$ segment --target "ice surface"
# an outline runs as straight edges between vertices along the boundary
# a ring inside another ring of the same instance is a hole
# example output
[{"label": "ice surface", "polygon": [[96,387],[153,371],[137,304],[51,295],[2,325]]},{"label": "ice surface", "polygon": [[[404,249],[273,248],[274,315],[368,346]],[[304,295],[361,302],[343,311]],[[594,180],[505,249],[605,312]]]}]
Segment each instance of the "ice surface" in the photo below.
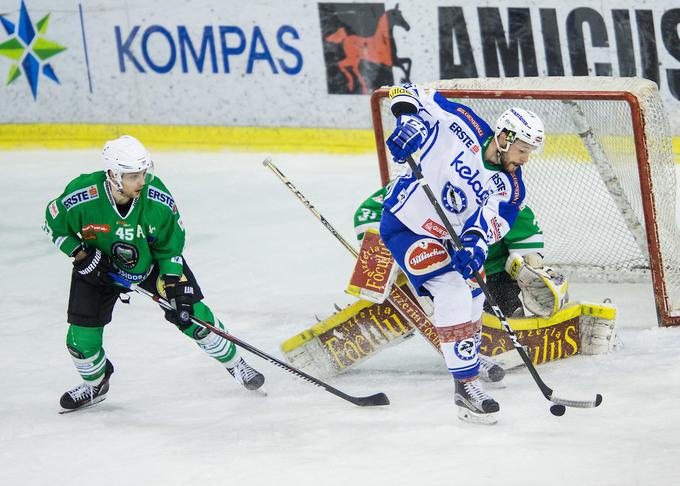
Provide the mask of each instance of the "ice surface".
[{"label": "ice surface", "polygon": [[[252,356],[243,355],[267,376],[267,398],[243,391],[221,367],[164,320],[156,306],[135,294],[130,305],[118,305],[105,334],[105,347],[116,368],[107,400],[92,410],[59,416],[58,397],[80,381],[65,347],[65,318],[70,262],[51,245],[41,229],[45,205],[76,175],[98,169],[98,151],[6,152],[0,153],[0,257],[3,271],[0,298],[0,485],[92,484],[97,485],[185,485],[208,484],[253,485],[444,485],[680,485],[680,418],[677,413],[680,396],[680,329],[658,329],[650,284],[572,285],[572,298],[599,301],[609,296],[619,306],[622,349],[612,355],[574,358],[538,367],[543,379],[563,397],[588,399],[601,392],[605,401],[597,410],[568,409],[564,417],[555,418],[526,370],[509,372],[506,389],[489,389],[502,408],[498,426],[465,425],[456,418],[451,381],[441,359],[417,336],[329,382],[347,393],[365,395],[384,390],[393,402],[388,408],[360,409]],[[211,306],[234,334],[277,357],[279,343],[333,312],[333,303],[348,304],[353,299],[342,292],[353,267],[352,257],[261,163],[266,154],[194,153],[155,153],[157,172],[174,194],[189,235],[185,254]],[[353,241],[352,216],[355,207],[378,187],[377,164],[373,156],[274,155],[274,162],[345,237]]]}]

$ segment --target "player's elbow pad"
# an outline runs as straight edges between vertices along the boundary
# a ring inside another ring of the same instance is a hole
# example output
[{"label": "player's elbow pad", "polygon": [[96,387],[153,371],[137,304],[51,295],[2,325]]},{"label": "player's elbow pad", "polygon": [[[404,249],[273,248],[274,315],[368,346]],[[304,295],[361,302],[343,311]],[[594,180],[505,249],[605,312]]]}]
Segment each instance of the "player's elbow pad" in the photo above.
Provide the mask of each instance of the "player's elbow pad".
[{"label": "player's elbow pad", "polygon": [[397,118],[402,115],[414,115],[418,113],[418,107],[414,104],[405,101],[403,102],[396,102],[391,105],[391,110],[393,114]]},{"label": "player's elbow pad", "polygon": [[390,89],[389,96],[391,103],[391,110],[393,114],[397,118],[402,115],[414,115],[418,113],[419,109],[418,104],[413,95],[403,88],[397,86]]}]

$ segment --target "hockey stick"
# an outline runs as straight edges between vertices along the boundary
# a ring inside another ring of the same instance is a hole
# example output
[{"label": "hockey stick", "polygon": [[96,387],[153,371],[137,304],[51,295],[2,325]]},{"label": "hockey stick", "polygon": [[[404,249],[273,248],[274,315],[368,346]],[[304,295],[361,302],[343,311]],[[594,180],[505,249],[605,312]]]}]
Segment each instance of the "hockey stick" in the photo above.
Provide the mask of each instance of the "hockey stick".
[{"label": "hockey stick", "polygon": [[[586,400],[582,401],[565,399],[555,396],[554,391],[544,383],[534,366],[525,350],[518,340],[502,311],[491,294],[486,283],[477,270],[474,270],[473,275],[482,290],[494,313],[499,320],[528,369],[546,399],[558,405],[551,407],[551,412],[558,416],[563,415],[565,406],[580,408],[591,408],[599,406],[603,399],[601,394],[597,394],[594,400]],[[439,217],[442,221],[452,240],[456,250],[463,248],[459,235],[455,231],[415,161],[410,155],[406,160]]]},{"label": "hockey stick", "polygon": [[311,203],[287,178],[272,162],[271,158],[267,157],[263,162],[263,165],[270,169],[296,196],[312,213],[355,258],[359,256],[358,251],[345,239],[337,231]]},{"label": "hockey stick", "polygon": [[[210,323],[202,320],[192,315],[191,317],[192,322],[220,336],[238,346],[283,369],[297,376],[302,379],[319,387],[334,395],[358,406],[381,406],[390,404],[388,397],[382,392],[372,395],[364,397],[357,397],[349,395],[302,371],[297,369],[264,352],[231,334],[216,327]],[[132,283],[113,273],[108,274],[118,284],[124,287],[146,296],[157,302],[163,308],[167,310],[173,310],[172,306],[164,299],[160,296],[146,290]]]},{"label": "hockey stick", "polygon": [[[441,354],[438,338],[434,325],[430,322],[428,317],[416,303],[398,286],[394,285],[390,291],[390,295],[387,300],[404,314],[419,332],[430,344],[437,353]],[[332,225],[287,178],[273,163],[269,157],[263,161],[263,165],[270,169],[310,211],[356,259],[359,256],[358,251],[338,233]],[[414,294],[416,294],[415,289],[411,289]],[[432,336],[437,336],[435,340]]]}]

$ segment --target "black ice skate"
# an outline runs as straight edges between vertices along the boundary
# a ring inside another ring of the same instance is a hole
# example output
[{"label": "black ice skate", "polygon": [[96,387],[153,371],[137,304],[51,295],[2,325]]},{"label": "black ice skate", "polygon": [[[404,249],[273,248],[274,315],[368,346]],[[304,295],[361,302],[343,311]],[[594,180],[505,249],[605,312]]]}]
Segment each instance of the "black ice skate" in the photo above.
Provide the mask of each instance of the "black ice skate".
[{"label": "black ice skate", "polygon": [[242,359],[241,357],[234,367],[228,367],[227,370],[235,379],[239,383],[249,390],[258,390],[264,383],[265,379],[263,375],[251,367]]},{"label": "black ice skate", "polygon": [[455,402],[458,407],[458,416],[461,420],[474,423],[487,424],[495,424],[497,421],[496,414],[500,409],[499,404],[491,397],[485,393],[480,378],[469,381],[464,381],[454,380],[455,384]]},{"label": "black ice skate", "polygon": [[60,400],[60,404],[63,410],[59,413],[67,413],[71,412],[92,406],[104,400],[109,389],[109,380],[114,371],[112,363],[107,358],[104,379],[95,387],[84,382],[75,388],[63,394]]},{"label": "black ice skate", "polygon": [[479,354],[480,362],[479,375],[481,379],[485,382],[496,383],[502,381],[505,375],[505,372],[503,368],[495,362],[492,358]]}]

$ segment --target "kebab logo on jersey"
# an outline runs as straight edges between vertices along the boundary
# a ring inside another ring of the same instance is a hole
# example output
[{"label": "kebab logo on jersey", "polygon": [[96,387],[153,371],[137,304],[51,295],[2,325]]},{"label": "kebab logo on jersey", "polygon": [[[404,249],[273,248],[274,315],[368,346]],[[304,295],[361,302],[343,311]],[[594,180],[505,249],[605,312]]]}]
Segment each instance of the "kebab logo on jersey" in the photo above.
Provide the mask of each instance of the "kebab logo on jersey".
[{"label": "kebab logo on jersey", "polygon": [[417,241],[408,248],[405,255],[405,262],[406,268],[412,275],[424,275],[448,266],[451,262],[451,258],[447,250],[442,243],[434,239],[429,238],[425,238]]},{"label": "kebab logo on jersey", "polygon": [[64,197],[61,201],[67,211],[80,204],[86,202],[98,199],[99,196],[96,184],[73,192]]},{"label": "kebab logo on jersey", "polygon": [[482,205],[489,197],[492,191],[486,188],[485,188],[482,180],[483,176],[480,169],[478,167],[473,173],[473,167],[470,167],[467,162],[463,158],[464,152],[460,151],[450,163],[450,166],[454,168],[460,178],[466,182],[468,186],[472,189],[477,197],[476,200],[477,204]]}]

